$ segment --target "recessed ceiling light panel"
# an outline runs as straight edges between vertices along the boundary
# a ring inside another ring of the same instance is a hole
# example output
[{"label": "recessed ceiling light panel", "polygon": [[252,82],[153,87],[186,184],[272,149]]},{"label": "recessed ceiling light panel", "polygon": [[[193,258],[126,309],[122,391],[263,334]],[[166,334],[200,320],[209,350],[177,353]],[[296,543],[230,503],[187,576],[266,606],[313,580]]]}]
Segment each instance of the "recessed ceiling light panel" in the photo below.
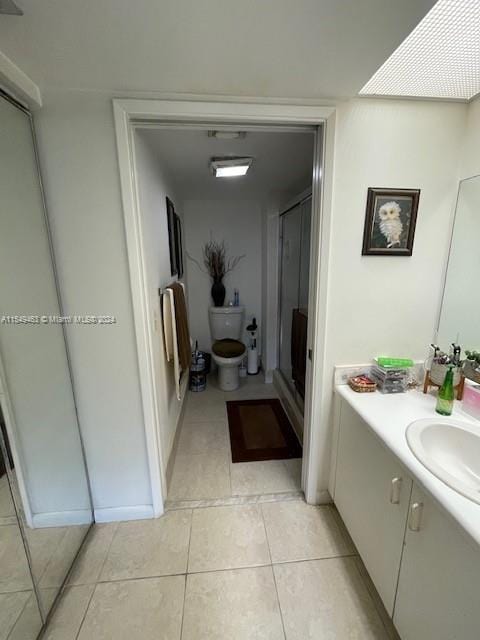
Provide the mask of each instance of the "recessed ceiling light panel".
[{"label": "recessed ceiling light panel", "polygon": [[224,177],[229,177],[242,176],[246,174],[252,163],[252,158],[212,158],[210,162],[210,166],[213,173],[217,178]]},{"label": "recessed ceiling light panel", "polygon": [[360,95],[380,95],[468,100],[480,93],[480,0],[439,0],[425,17],[360,91]]}]

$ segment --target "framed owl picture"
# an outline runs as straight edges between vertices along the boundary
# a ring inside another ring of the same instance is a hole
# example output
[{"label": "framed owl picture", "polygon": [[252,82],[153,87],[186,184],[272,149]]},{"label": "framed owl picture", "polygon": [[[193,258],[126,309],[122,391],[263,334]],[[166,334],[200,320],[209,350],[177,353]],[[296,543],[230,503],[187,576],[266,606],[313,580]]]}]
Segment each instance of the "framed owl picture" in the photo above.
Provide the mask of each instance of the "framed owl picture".
[{"label": "framed owl picture", "polygon": [[405,189],[368,188],[362,255],[401,256],[411,256],[412,254],[420,190]]}]

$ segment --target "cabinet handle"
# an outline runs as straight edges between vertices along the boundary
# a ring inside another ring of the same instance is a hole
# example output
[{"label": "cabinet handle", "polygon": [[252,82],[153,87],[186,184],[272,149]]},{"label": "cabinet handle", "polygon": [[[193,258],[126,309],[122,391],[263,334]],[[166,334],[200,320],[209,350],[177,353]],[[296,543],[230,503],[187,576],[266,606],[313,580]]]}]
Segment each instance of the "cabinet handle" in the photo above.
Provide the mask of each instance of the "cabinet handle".
[{"label": "cabinet handle", "polygon": [[409,525],[409,529],[414,532],[418,532],[420,529],[422,513],[423,513],[423,503],[419,502],[414,502],[410,508]]},{"label": "cabinet handle", "polygon": [[391,481],[390,500],[391,504],[400,504],[400,498],[402,482],[402,477],[394,477]]}]

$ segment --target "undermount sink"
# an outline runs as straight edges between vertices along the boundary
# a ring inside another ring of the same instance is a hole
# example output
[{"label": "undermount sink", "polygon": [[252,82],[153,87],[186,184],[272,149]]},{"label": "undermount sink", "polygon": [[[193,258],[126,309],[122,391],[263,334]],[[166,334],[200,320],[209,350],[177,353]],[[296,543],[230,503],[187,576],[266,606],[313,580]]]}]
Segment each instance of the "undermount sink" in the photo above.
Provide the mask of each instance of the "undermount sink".
[{"label": "undermount sink", "polygon": [[438,478],[451,488],[480,505],[480,427],[449,418],[439,418],[437,419],[423,419],[412,422],[407,429],[406,438],[411,451],[420,462]]}]

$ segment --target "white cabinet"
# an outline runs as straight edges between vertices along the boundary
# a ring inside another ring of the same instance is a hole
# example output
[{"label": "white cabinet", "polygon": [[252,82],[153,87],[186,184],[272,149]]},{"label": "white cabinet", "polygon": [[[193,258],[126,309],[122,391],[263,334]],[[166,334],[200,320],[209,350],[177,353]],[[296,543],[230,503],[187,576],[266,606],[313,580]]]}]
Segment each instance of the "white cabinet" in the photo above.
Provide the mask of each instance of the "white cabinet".
[{"label": "white cabinet", "polygon": [[389,614],[392,615],[395,597],[412,482],[398,461],[381,443],[368,426],[348,404],[343,402],[341,408],[334,501],[350,533],[366,567],[380,595]]},{"label": "white cabinet", "polygon": [[480,550],[450,517],[439,508],[430,497],[414,485],[411,503],[411,514],[406,532],[404,553],[402,559],[394,617],[394,624],[403,640],[478,640],[480,636]]},{"label": "white cabinet", "polygon": [[415,484],[394,456],[348,403],[342,402],[340,411],[334,494],[334,500],[368,571],[402,640],[480,640],[480,548],[447,513],[427,494]]}]

